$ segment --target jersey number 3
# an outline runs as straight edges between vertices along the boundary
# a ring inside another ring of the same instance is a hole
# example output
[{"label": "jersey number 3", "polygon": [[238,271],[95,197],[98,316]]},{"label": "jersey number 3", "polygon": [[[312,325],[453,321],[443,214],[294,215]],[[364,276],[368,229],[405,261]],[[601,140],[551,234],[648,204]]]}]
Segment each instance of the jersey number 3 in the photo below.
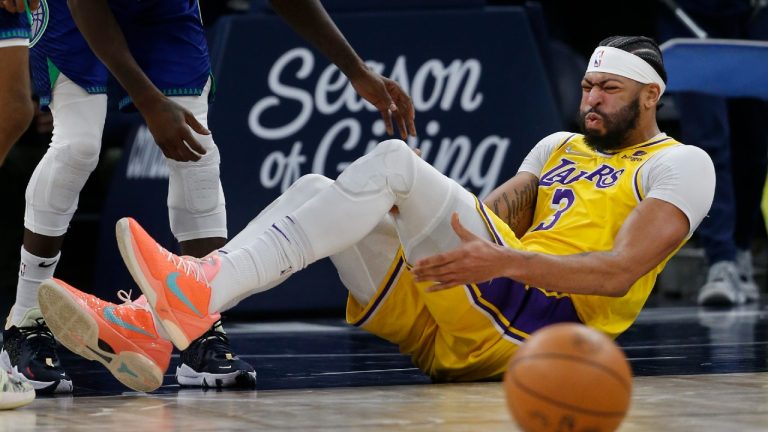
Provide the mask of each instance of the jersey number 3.
[{"label": "jersey number 3", "polygon": [[562,215],[571,208],[575,201],[575,195],[572,189],[563,188],[555,189],[550,207],[556,212],[551,216],[542,222],[531,231],[549,230],[554,227],[557,223]]}]

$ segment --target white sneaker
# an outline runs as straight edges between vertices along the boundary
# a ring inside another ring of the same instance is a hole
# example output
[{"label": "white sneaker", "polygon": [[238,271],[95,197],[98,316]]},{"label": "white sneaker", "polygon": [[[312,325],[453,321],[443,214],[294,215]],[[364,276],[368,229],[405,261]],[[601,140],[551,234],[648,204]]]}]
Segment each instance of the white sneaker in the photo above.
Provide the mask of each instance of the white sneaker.
[{"label": "white sneaker", "polygon": [[706,284],[701,288],[698,298],[698,304],[704,306],[731,306],[744,304],[746,301],[746,297],[742,290],[740,277],[735,262],[731,261],[719,261],[710,267]]},{"label": "white sneaker", "polygon": [[757,302],[759,299],[759,288],[754,278],[754,271],[752,263],[752,256],[750,250],[741,250],[737,252],[736,263],[740,278],[741,288],[746,298],[746,302]]},{"label": "white sneaker", "polygon": [[0,369],[0,410],[12,409],[26,405],[32,402],[35,398],[35,391],[33,387],[23,375],[7,370],[4,367]]}]

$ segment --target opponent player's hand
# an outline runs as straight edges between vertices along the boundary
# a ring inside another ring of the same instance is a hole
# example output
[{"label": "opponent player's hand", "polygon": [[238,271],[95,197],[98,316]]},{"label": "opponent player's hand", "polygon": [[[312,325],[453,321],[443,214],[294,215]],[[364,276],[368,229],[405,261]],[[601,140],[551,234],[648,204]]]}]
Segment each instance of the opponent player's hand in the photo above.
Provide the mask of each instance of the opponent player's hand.
[{"label": "opponent player's hand", "polygon": [[[11,13],[20,13],[26,11],[26,4],[25,0],[0,0],[0,7],[6,10]],[[39,6],[40,0],[30,0],[29,3],[30,10],[32,11],[36,10]]]},{"label": "opponent player's hand", "polygon": [[363,74],[350,80],[357,93],[375,106],[380,112],[388,134],[392,136],[394,132],[392,123],[394,118],[403,140],[407,139],[408,135],[416,136],[415,120],[415,113],[411,99],[401,87],[394,81],[366,68]]},{"label": "opponent player's hand", "polygon": [[487,281],[502,275],[500,269],[504,268],[504,264],[509,258],[510,250],[477,236],[465,228],[460,222],[458,214],[454,212],[450,223],[461,241],[460,246],[453,250],[419,260],[412,269],[412,273],[417,282],[433,281],[438,283],[426,289],[430,292],[442,290],[471,283],[478,283]]},{"label": "opponent player's hand", "polygon": [[143,105],[140,110],[153,137],[165,156],[173,160],[185,162],[198,160],[206,153],[205,149],[195,138],[192,131],[202,135],[209,135],[210,131],[197,121],[193,114],[168,98],[163,96],[149,104]]}]

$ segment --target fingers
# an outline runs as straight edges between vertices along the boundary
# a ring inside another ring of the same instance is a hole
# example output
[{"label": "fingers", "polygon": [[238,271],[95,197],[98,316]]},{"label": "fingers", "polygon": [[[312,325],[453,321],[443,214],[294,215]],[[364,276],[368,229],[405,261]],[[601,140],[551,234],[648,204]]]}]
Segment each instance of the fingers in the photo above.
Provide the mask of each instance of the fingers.
[{"label": "fingers", "polygon": [[184,116],[186,123],[197,133],[201,135],[210,135],[210,131],[201,124],[194,116],[191,112],[185,110]]},{"label": "fingers", "polygon": [[185,125],[181,125],[173,134],[160,137],[155,135],[155,139],[165,156],[170,159],[181,162],[198,161],[206,152],[205,148],[197,141],[189,128]]},{"label": "fingers", "polygon": [[407,135],[417,136],[415,125],[415,111],[411,99],[404,90],[400,87],[398,83],[391,79],[385,78],[386,87],[388,92],[397,105],[397,111],[395,114],[401,134],[404,140],[407,139]]},{"label": "fingers", "polygon": [[189,128],[184,128],[182,135],[182,144],[193,156],[190,160],[196,161],[200,159],[201,155],[204,155],[206,152],[205,148],[197,141]]},{"label": "fingers", "polygon": [[394,105],[390,99],[390,104],[386,107],[377,107],[380,112],[385,125],[387,134],[392,136],[393,132],[392,116],[391,109]]},{"label": "fingers", "polygon": [[408,136],[408,132],[405,120],[402,115],[401,116],[398,110],[398,114],[395,117],[398,127],[399,132],[400,130],[400,135],[403,140],[407,140]]},{"label": "fingers", "polygon": [[29,7],[30,11],[34,11],[38,9],[40,4],[40,0],[30,0],[29,3]]},{"label": "fingers", "polygon": [[414,277],[417,282],[434,281],[445,281],[450,274],[448,268],[460,258],[460,253],[452,251],[428,257],[418,261],[414,266],[411,271]]}]

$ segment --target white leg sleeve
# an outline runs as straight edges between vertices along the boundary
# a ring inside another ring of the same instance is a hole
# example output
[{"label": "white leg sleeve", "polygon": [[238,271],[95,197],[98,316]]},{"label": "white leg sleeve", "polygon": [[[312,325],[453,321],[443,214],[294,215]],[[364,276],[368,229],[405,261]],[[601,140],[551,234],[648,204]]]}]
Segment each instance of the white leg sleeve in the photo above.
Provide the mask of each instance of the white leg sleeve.
[{"label": "white leg sleeve", "polygon": [[50,107],[53,115],[53,136],[49,149],[37,166],[30,179],[26,191],[25,227],[36,234],[57,237],[65,234],[77,206],[79,194],[89,176],[97,165],[107,107],[107,95],[91,95],[62,74],[58,78],[53,90],[53,99]]},{"label": "white leg sleeve", "polygon": [[[170,174],[169,179],[168,206],[171,231],[178,241],[183,241],[213,237],[227,238],[225,201],[220,179],[220,155],[212,135],[200,135],[193,132],[194,136],[206,150],[206,154],[197,162],[179,162],[168,159]],[[199,122],[207,127],[209,81],[202,95],[190,97],[172,97],[171,99],[191,111]]]}]

